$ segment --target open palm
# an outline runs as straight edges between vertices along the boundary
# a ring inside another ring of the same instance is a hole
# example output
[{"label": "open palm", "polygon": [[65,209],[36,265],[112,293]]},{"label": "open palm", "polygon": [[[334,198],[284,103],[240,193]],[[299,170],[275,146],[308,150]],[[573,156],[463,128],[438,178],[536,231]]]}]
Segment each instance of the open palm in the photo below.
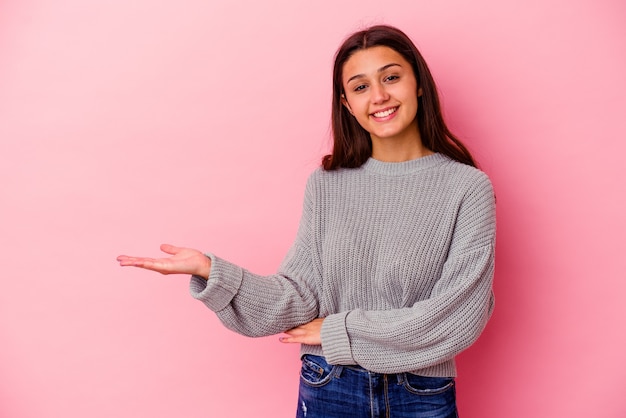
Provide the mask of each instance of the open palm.
[{"label": "open palm", "polygon": [[190,274],[208,278],[210,271],[211,264],[210,259],[201,252],[195,249],[178,247],[168,244],[164,244],[160,246],[161,251],[171,255],[170,257],[158,258],[139,257],[123,255],[118,256],[117,259],[121,266],[130,266],[137,267],[158,272],[162,274]]}]

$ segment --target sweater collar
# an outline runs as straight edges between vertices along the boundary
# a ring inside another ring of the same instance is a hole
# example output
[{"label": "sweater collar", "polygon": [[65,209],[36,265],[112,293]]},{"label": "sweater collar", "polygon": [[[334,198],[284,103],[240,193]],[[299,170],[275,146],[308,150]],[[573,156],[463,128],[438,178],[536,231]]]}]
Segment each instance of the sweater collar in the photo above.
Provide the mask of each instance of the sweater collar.
[{"label": "sweater collar", "polygon": [[385,162],[374,159],[370,157],[361,167],[366,171],[390,176],[407,174],[426,169],[442,164],[444,162],[450,160],[444,155],[439,153],[435,153],[430,155],[412,160],[401,162]]}]

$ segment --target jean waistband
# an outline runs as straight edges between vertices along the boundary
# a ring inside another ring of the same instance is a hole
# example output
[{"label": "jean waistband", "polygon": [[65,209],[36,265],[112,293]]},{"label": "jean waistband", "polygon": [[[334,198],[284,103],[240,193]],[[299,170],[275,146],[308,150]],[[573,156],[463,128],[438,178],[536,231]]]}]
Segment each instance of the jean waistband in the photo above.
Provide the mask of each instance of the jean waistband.
[{"label": "jean waistband", "polygon": [[[387,376],[388,379],[397,379],[398,382],[401,383],[406,379],[406,372],[396,373],[380,373],[371,371],[362,367],[358,365],[334,365],[332,373],[336,376],[340,377],[344,370],[349,370],[354,371],[360,373],[367,374],[371,376],[381,376],[379,377]],[[314,359],[318,362],[323,362],[327,367],[331,365],[325,361],[325,357],[308,354],[302,357],[309,357]]]}]

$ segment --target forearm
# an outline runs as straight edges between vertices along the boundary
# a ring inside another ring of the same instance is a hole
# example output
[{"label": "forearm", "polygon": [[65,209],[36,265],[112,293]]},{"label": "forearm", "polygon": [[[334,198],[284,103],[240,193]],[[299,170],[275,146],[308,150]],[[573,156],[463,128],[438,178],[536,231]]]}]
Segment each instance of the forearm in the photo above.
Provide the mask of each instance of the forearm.
[{"label": "forearm", "polygon": [[478,253],[466,255],[481,267],[462,279],[458,277],[459,271],[448,271],[449,276],[459,280],[445,291],[405,308],[378,311],[356,310],[326,316],[322,329],[322,347],[327,360],[333,364],[358,364],[372,371],[391,373],[425,368],[449,360],[468,347],[476,340],[484,328],[493,308],[492,282],[493,272],[493,253],[490,247]]},{"label": "forearm", "polygon": [[284,274],[265,276],[256,275],[231,263],[211,255],[212,265],[211,273],[208,280],[193,276],[190,287],[192,295],[216,313],[225,326],[234,331],[247,336],[262,336],[276,334],[307,322],[317,317],[318,311],[318,304],[314,293],[302,279]]}]

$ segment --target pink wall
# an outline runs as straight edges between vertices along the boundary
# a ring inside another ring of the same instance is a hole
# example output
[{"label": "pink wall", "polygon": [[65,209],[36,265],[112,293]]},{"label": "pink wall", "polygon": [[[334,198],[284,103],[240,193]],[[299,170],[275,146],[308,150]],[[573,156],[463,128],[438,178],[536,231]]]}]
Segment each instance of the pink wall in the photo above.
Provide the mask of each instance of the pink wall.
[{"label": "pink wall", "polygon": [[366,24],[384,22],[400,26],[418,42],[440,85],[449,122],[471,147],[497,187],[499,224],[495,316],[480,341],[460,358],[459,399],[463,418],[626,417],[623,389],[626,372],[624,233],[625,229],[626,47],[626,6],[622,0],[480,1],[293,1],[152,1],[6,0],[0,3],[0,275],[0,416],[14,418],[67,417],[293,417],[298,376],[297,348],[279,344],[276,337],[252,340],[225,331],[211,313],[188,295],[187,277],[161,277],[144,271],[119,269],[114,258],[120,253],[156,255],[161,241],[214,251],[259,273],[274,272],[295,234],[305,179],[328,145],[331,56],[345,34]]}]

